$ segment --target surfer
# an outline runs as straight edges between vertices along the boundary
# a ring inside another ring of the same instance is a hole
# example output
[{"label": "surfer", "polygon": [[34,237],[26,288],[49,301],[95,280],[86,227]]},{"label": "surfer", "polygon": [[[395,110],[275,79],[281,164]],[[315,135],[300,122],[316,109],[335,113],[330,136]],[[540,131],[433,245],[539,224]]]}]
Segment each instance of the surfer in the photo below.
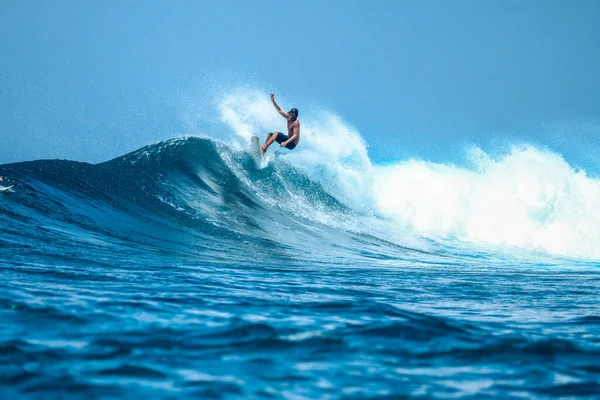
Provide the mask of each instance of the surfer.
[{"label": "surfer", "polygon": [[261,148],[264,153],[275,140],[283,147],[292,150],[298,145],[300,137],[300,121],[297,119],[298,115],[298,110],[294,107],[287,113],[280,108],[276,102],[274,93],[270,94],[273,105],[274,105],[279,114],[286,118],[287,122],[287,127],[288,133],[286,134],[279,132],[273,132],[269,133],[266,142]]}]

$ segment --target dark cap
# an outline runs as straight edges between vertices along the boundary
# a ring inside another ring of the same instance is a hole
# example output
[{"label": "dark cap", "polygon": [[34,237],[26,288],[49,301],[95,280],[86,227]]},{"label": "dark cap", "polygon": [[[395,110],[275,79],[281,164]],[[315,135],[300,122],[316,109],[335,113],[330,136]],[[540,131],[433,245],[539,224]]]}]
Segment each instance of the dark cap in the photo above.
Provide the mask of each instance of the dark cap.
[{"label": "dark cap", "polygon": [[293,113],[297,116],[296,117],[298,116],[298,112],[297,108],[293,108],[287,113]]}]

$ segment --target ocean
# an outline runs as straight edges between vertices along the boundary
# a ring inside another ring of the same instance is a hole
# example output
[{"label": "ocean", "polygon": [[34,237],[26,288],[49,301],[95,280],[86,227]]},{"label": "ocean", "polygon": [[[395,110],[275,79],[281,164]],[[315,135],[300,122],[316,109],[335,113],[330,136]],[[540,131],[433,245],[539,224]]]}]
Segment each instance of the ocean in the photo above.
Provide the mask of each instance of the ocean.
[{"label": "ocean", "polygon": [[[371,164],[359,138],[349,135],[342,150],[321,141],[319,146],[330,153],[302,151],[287,153],[272,146],[264,162],[257,162],[244,147],[207,137],[183,137],[156,143],[100,164],[63,160],[41,160],[0,165],[0,173],[14,188],[0,195],[0,397],[8,399],[236,398],[261,399],[383,399],[600,398],[600,249],[600,185],[595,178],[569,166],[560,156],[532,148],[517,148],[497,159],[473,148],[471,168],[414,160],[380,166]],[[303,142],[310,148],[310,126]]]}]

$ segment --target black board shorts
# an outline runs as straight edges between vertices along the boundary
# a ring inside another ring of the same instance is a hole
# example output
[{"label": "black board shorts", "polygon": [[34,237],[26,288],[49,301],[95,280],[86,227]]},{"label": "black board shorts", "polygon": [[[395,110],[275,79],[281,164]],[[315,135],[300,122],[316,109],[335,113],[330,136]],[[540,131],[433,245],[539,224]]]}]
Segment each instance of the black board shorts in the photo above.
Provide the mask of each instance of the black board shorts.
[{"label": "black board shorts", "polygon": [[[278,134],[276,138],[276,142],[281,144],[282,143],[288,140],[289,140],[289,136],[281,132],[278,132]],[[289,142],[285,147],[290,150],[294,149],[296,146],[296,142],[292,142]],[[273,133],[269,133],[268,137],[269,136],[270,137]]]}]

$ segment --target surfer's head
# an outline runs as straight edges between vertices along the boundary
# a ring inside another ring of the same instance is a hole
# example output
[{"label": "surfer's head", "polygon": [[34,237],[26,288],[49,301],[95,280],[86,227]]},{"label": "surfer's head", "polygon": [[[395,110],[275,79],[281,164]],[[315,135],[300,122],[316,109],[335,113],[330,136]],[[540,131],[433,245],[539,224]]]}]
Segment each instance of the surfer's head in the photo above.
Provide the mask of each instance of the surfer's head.
[{"label": "surfer's head", "polygon": [[288,113],[290,116],[292,120],[296,120],[298,116],[298,112],[297,108],[292,108]]}]

